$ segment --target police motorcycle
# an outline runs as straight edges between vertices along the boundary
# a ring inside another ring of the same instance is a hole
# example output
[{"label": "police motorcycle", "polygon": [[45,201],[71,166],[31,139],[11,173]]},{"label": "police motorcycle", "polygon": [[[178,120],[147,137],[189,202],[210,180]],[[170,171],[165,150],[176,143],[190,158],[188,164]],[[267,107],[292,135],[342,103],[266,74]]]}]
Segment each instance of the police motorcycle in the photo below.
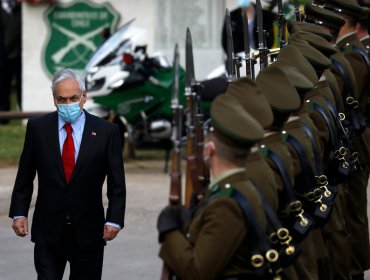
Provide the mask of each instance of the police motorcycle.
[{"label": "police motorcycle", "polygon": [[[120,128],[123,137],[127,135],[128,142],[136,148],[143,148],[154,147],[170,149],[171,145],[171,122],[172,118],[171,101],[173,74],[172,62],[162,54],[158,52],[148,56],[146,49],[146,31],[133,25],[134,19],[121,27],[106,40],[92,55],[85,68],[88,97],[85,107],[88,112],[116,123]],[[226,80],[217,77],[214,81],[206,81],[203,86],[203,94],[202,107],[207,113],[214,97],[226,87]],[[181,104],[185,104],[185,72],[182,67],[180,71],[179,98]]]}]

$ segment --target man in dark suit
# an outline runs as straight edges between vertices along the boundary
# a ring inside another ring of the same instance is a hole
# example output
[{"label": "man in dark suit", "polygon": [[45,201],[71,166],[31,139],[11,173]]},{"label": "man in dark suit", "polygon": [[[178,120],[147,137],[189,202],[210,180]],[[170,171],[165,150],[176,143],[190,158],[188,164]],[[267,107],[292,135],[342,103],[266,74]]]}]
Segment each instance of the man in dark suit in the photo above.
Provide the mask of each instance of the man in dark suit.
[{"label": "man in dark suit", "polygon": [[[258,49],[257,17],[255,1],[251,0],[249,4],[240,4],[240,7],[231,11],[230,14],[232,33],[233,37],[234,53],[238,53],[244,51],[243,32],[243,27],[242,14],[245,13],[248,15],[249,27],[249,35],[250,47],[253,49]],[[269,11],[264,9],[263,12],[263,27],[267,32],[267,36],[266,40],[267,48],[272,48],[274,42],[274,38],[273,23],[275,19],[275,15]],[[222,46],[225,53],[227,53],[227,47],[226,28],[224,23],[222,31]]]},{"label": "man in dark suit", "polygon": [[[22,69],[21,53],[22,47],[22,18],[21,1],[17,0],[0,0],[0,111],[11,111],[11,105],[10,98],[12,90],[12,82],[14,78],[16,84],[17,104],[20,110],[22,105],[22,81],[21,77]],[[0,120],[0,124],[7,124],[9,120]]]},{"label": "man in dark suit", "polygon": [[[35,243],[34,258],[38,279],[62,279],[67,260],[71,269],[71,279],[101,279],[104,247],[107,241],[114,239],[119,231],[124,226],[125,200],[126,195],[124,169],[121,146],[121,140],[118,127],[83,110],[87,97],[83,78],[76,72],[70,69],[62,69],[55,74],[52,83],[53,99],[58,111],[28,120],[23,152],[20,159],[18,172],[12,196],[9,217],[13,219],[13,229],[18,236],[28,236],[28,213],[33,191],[33,181],[37,172],[38,178],[38,194],[32,223],[31,240]],[[102,200],[102,186],[107,176],[107,195],[109,202],[105,218]]]}]

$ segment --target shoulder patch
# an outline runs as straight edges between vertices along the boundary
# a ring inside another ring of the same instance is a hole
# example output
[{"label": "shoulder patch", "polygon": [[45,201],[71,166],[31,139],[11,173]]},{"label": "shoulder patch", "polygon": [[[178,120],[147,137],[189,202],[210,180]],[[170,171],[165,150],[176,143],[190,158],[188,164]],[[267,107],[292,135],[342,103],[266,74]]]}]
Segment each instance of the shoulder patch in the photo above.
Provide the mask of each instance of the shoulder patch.
[{"label": "shoulder patch", "polygon": [[215,185],[212,189],[212,196],[215,196],[220,197],[218,196],[225,197],[231,197],[235,189],[231,184],[226,183],[225,185]]},{"label": "shoulder patch", "polygon": [[354,51],[354,46],[352,44],[348,43],[344,45],[345,46],[340,47],[340,51],[343,53]]}]

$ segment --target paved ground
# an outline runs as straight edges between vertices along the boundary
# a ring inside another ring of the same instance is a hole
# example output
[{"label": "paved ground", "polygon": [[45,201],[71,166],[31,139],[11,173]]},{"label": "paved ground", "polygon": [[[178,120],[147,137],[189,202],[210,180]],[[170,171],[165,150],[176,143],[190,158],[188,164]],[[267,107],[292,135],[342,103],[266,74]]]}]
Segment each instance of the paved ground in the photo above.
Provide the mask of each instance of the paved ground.
[{"label": "paved ground", "polygon": [[[106,247],[103,272],[103,279],[115,279],[144,280],[159,279],[162,264],[157,255],[159,247],[157,242],[156,221],[159,212],[167,203],[169,188],[169,176],[163,173],[163,161],[131,161],[126,164],[127,201],[126,220],[126,227],[114,241],[108,243]],[[9,208],[10,195],[14,182],[17,169],[13,167],[1,167],[0,172],[0,280],[23,280],[36,279],[33,263],[33,243],[30,242],[29,237],[21,238],[16,237],[10,226],[11,220],[6,216]],[[370,280],[370,273],[367,273],[365,279]],[[64,279],[68,279],[68,267]]]},{"label": "paved ground", "polygon": [[[128,162],[126,166],[127,199],[126,226],[116,239],[108,243],[105,252],[103,279],[125,279],[132,280],[159,279],[162,264],[157,255],[159,248],[157,241],[156,218],[161,208],[166,205],[169,188],[169,176],[163,173],[163,163],[159,161],[141,161],[139,162]],[[0,280],[23,280],[36,279],[33,264],[33,245],[29,237],[21,238],[15,236],[10,226],[12,221],[6,216],[8,211],[10,195],[15,178],[16,168],[0,168],[0,175]],[[63,279],[68,279],[68,272]]]}]

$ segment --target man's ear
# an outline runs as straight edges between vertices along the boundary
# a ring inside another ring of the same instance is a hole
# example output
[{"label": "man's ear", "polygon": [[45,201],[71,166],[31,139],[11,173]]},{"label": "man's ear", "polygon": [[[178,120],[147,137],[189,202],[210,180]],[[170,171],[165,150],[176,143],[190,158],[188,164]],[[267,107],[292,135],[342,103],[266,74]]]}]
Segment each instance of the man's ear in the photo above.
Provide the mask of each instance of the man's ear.
[{"label": "man's ear", "polygon": [[357,22],[355,26],[355,31],[358,35],[361,31],[361,27],[359,23]]},{"label": "man's ear", "polygon": [[205,144],[204,149],[204,155],[208,156],[209,157],[214,153],[215,149],[215,143],[213,141],[209,141]]},{"label": "man's ear", "polygon": [[82,94],[82,102],[81,102],[83,106],[86,102],[87,98],[87,91],[84,91]]}]

